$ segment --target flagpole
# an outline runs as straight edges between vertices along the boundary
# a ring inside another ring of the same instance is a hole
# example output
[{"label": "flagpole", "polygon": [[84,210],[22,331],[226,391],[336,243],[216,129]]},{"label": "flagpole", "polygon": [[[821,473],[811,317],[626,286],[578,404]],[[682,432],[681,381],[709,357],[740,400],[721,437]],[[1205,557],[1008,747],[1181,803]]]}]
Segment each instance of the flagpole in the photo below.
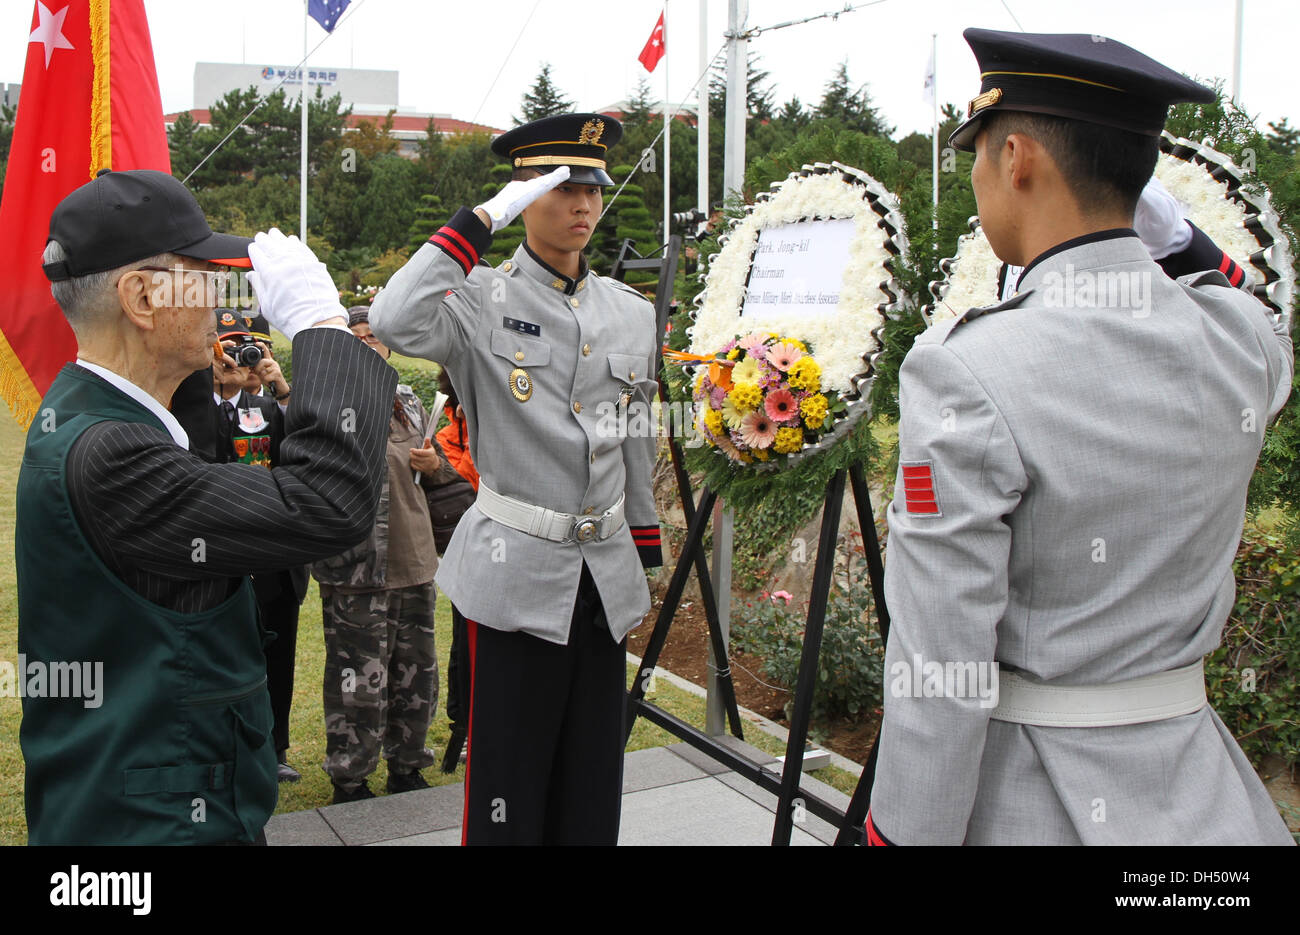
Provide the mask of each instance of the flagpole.
[{"label": "flagpole", "polygon": [[662,241],[666,246],[670,233],[670,220],[671,210],[670,203],[670,104],[668,55],[666,41],[666,14],[667,0],[664,0],[663,29],[660,34],[664,61],[665,89],[663,110],[664,128],[663,141],[664,145],[663,208],[663,234]]},{"label": "flagpole", "polygon": [[932,143],[932,192],[933,214],[932,223],[934,231],[938,231],[939,177],[939,115],[937,89],[937,33],[933,33],[932,38],[932,86],[933,120]]},{"label": "flagpole", "polygon": [[308,27],[308,3],[304,0],[304,52],[302,64],[300,68],[301,90],[301,103],[300,190],[300,238],[304,245],[307,241],[307,181],[308,159],[307,65],[309,36]]},{"label": "flagpole", "polygon": [[[698,210],[709,216],[709,98],[708,79],[700,80],[697,102],[697,194]],[[707,0],[699,0],[698,59],[699,74],[704,74],[709,65],[707,43]]]},{"label": "flagpole", "polygon": [[1244,0],[1237,0],[1236,4],[1234,38],[1233,65],[1233,72],[1231,94],[1231,100],[1240,107],[1240,96],[1244,9]]}]

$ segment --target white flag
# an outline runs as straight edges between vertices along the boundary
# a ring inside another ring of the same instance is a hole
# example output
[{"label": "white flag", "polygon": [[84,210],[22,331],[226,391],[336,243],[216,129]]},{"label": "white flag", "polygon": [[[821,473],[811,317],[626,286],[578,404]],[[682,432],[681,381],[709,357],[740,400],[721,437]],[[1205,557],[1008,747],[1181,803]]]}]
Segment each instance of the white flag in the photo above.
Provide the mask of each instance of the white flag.
[{"label": "white flag", "polygon": [[933,108],[935,104],[935,84],[936,80],[935,69],[935,53],[933,45],[925,76],[923,94],[923,98],[928,105]]}]

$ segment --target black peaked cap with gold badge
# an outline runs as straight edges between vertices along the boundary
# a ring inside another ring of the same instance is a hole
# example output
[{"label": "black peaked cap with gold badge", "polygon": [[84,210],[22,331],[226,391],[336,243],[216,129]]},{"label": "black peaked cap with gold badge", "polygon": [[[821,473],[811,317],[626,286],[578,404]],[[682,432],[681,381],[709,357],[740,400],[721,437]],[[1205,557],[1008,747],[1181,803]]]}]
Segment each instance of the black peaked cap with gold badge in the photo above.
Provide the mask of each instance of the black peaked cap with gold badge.
[{"label": "black peaked cap with gold badge", "polygon": [[494,153],[509,160],[512,168],[534,168],[548,173],[561,164],[571,167],[570,182],[606,186],[614,184],[606,170],[606,151],[621,139],[623,131],[620,121],[602,114],[579,113],[550,116],[517,127],[496,138],[490,145]]},{"label": "black peaked cap with gold badge", "polygon": [[1158,137],[1164,126],[1170,104],[1185,101],[1212,103],[1215,93],[1123,43],[1100,36],[1081,34],[1035,34],[968,28],[963,34],[978,62],[981,74],[981,93],[969,103],[967,119],[950,135],[949,144],[960,150],[972,152],[982,116],[999,111],[1019,111],[1057,116]]}]

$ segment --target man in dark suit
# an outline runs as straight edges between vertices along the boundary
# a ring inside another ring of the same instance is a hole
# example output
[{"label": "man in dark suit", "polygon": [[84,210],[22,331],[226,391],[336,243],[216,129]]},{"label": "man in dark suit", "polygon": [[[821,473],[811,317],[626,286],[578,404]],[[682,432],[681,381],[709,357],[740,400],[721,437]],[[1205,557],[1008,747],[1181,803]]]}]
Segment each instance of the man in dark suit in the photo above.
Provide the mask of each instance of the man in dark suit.
[{"label": "man in dark suit", "polygon": [[[57,376],[30,431],[17,490],[16,562],[19,604],[19,647],[27,669],[57,676],[23,698],[22,746],[26,772],[26,811],[30,843],[260,843],[278,793],[262,641],[249,572],[305,564],[362,540],[371,530],[383,477],[386,430],[397,374],[349,333],[333,281],[304,244],[275,230],[249,240],[212,233],[191,193],[165,172],[139,171],[105,173],[67,197],[53,213],[44,264],[55,297],[77,336],[80,356]],[[202,286],[230,265],[250,266],[264,315],[294,343],[297,384],[278,467],[205,463],[188,449],[188,437],[167,406],[180,382],[213,358],[216,298]],[[256,529],[264,551],[254,556],[248,549],[249,529]]]}]

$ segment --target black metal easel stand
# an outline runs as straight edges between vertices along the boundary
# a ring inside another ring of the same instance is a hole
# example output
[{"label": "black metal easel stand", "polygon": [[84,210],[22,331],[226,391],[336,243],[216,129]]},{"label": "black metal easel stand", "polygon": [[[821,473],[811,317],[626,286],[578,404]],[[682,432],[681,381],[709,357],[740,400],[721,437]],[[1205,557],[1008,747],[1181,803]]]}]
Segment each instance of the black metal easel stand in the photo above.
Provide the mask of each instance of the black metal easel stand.
[{"label": "black metal easel stand", "polygon": [[[817,816],[841,829],[837,843],[857,843],[852,834],[853,807],[846,813],[813,794],[802,791],[799,784],[817,674],[825,614],[834,567],[835,549],[846,479],[851,478],[860,527],[863,531],[871,592],[884,638],[888,628],[888,613],[883,600],[883,565],[867,486],[859,464],[837,471],[827,488],[803,648],[784,766],[779,777],[712,737],[644,700],[646,678],[636,679],[628,699],[627,731],[629,735],[637,717],[642,716],[779,797],[772,841],[775,846],[789,844],[797,809]],[[652,671],[664,644],[691,569],[704,563],[702,541],[716,494],[706,487],[690,514],[687,536],[643,659],[643,675]],[[720,647],[720,628],[713,627],[712,593],[702,579],[701,588],[714,646],[714,653],[721,666],[728,656]],[[728,713],[734,735],[740,736],[732,682],[726,679]],[[865,770],[858,791],[869,795],[871,783]],[[684,504],[692,504],[688,484]]]}]

